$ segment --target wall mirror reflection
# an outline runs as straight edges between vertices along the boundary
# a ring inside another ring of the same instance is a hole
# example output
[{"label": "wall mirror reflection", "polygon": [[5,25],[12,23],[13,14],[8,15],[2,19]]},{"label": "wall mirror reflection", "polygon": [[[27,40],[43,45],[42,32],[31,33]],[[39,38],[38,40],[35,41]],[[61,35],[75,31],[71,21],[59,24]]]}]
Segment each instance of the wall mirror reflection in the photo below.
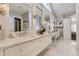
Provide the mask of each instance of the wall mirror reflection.
[{"label": "wall mirror reflection", "polygon": [[[29,30],[29,20],[30,18],[29,18],[29,14],[31,16],[30,12],[31,12],[31,7],[28,6],[27,4],[24,4],[24,3],[17,3],[18,4],[14,3],[14,4],[9,4],[9,9],[10,11],[9,11],[9,31],[12,32],[17,30],[17,31],[28,31]],[[20,28],[20,27],[22,27]],[[15,29],[17,29],[15,30]],[[19,29],[19,30],[18,30]]]},{"label": "wall mirror reflection", "polygon": [[25,31],[26,32],[30,31],[32,25],[31,20],[32,22],[32,9],[28,4],[22,3],[10,3],[9,6],[9,32],[16,32],[14,33],[19,34],[19,36],[23,35]]},{"label": "wall mirror reflection", "polygon": [[42,23],[43,17],[42,18],[43,13],[43,9],[39,7],[41,6],[37,5],[35,9],[35,18],[36,22],[35,20],[36,24],[35,22],[35,28],[36,32],[42,34],[43,32],[43,28],[42,25],[43,27]]},{"label": "wall mirror reflection", "polygon": [[47,9],[44,9],[44,19],[46,31],[47,32],[51,31],[50,30],[50,17],[49,13]]}]

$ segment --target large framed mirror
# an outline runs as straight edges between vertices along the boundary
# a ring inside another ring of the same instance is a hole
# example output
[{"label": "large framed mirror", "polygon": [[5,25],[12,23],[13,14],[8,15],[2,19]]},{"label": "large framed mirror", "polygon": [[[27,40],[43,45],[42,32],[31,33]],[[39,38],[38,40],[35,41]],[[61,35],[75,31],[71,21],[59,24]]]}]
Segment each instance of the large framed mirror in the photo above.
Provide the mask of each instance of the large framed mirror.
[{"label": "large framed mirror", "polygon": [[[31,23],[32,19],[32,9],[28,4],[22,3],[10,3],[9,6],[9,11],[10,9],[9,14],[9,31],[11,32],[15,32],[17,29],[17,32],[22,31],[29,31],[31,29],[32,25]],[[19,25],[20,25],[20,26],[19,27]],[[16,29],[16,30],[15,31],[15,29]]]},{"label": "large framed mirror", "polygon": [[46,32],[50,32],[50,15],[48,10],[44,8],[44,22],[46,30]]}]

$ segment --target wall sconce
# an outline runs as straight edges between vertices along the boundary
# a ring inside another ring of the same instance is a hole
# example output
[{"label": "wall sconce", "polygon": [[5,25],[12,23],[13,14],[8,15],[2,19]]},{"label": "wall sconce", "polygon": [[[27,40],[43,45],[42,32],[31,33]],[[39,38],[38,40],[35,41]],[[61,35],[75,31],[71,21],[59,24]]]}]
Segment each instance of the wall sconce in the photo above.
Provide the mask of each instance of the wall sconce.
[{"label": "wall sconce", "polygon": [[7,8],[6,4],[0,4],[0,14],[5,14]]}]

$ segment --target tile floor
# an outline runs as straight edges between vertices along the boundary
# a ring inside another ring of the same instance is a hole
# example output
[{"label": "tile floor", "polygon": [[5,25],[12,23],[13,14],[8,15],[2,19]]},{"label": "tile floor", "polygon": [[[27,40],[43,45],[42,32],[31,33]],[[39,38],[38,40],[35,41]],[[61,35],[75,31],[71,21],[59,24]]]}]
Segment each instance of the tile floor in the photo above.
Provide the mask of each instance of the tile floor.
[{"label": "tile floor", "polygon": [[76,56],[76,47],[75,49],[76,45],[76,41],[70,40],[66,39],[68,40],[66,40],[62,38],[60,38],[60,39],[53,44],[53,42],[51,45],[48,50],[44,55],[45,56]]}]

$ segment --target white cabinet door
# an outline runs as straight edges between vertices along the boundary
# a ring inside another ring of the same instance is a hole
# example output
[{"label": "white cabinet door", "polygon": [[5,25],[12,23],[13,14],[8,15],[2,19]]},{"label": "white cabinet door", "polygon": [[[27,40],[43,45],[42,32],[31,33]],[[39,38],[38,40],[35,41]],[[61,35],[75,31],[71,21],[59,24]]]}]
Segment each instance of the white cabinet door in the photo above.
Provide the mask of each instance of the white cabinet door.
[{"label": "white cabinet door", "polygon": [[48,47],[48,44],[49,46],[52,42],[51,37],[50,36],[46,36],[42,38],[41,41],[41,45],[42,49],[44,49]]},{"label": "white cabinet door", "polygon": [[23,56],[21,55],[25,56],[23,55],[29,56],[33,56],[37,55],[46,48],[49,46],[47,45],[50,45],[52,41],[50,35],[46,35],[48,36],[41,37],[29,42],[17,45],[18,46],[11,47],[5,50],[5,55],[8,56]]},{"label": "white cabinet door", "polygon": [[0,56],[3,56],[3,51],[4,50],[0,49]]},{"label": "white cabinet door", "polygon": [[9,48],[5,50],[5,55],[9,56],[7,55],[16,56],[18,55],[19,56],[22,55],[20,56],[25,55],[27,55],[25,56],[30,55],[37,55],[39,50],[38,47],[39,49],[40,43],[40,39],[36,39],[36,40],[26,43],[13,47]]}]

